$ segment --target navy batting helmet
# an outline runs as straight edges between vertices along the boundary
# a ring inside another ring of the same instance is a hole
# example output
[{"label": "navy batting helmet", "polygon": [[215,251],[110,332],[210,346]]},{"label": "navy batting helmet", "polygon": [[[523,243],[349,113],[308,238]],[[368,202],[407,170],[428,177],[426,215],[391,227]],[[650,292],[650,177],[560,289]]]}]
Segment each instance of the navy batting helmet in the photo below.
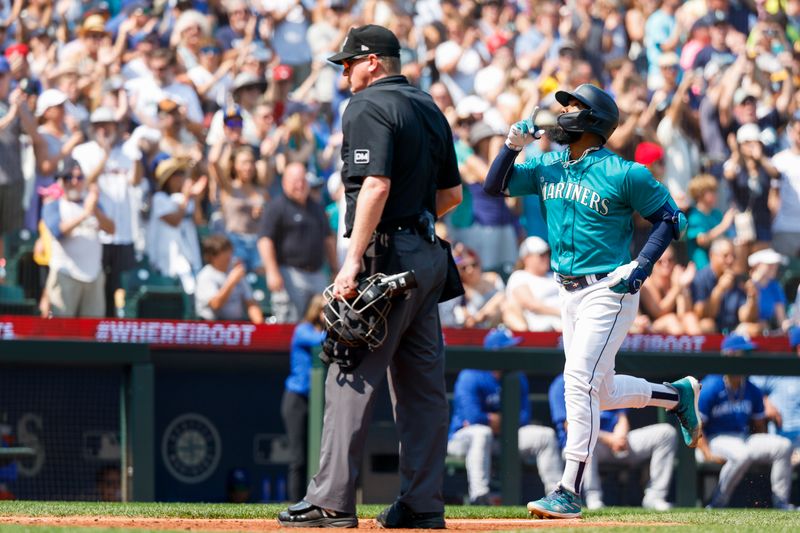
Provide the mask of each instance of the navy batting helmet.
[{"label": "navy batting helmet", "polygon": [[563,106],[567,106],[572,98],[586,106],[588,108],[577,112],[564,113],[557,118],[558,123],[564,130],[574,132],[589,132],[597,134],[606,142],[618,125],[619,119],[619,110],[612,97],[606,92],[592,84],[582,84],[572,92],[560,90],[555,93],[556,100]]}]

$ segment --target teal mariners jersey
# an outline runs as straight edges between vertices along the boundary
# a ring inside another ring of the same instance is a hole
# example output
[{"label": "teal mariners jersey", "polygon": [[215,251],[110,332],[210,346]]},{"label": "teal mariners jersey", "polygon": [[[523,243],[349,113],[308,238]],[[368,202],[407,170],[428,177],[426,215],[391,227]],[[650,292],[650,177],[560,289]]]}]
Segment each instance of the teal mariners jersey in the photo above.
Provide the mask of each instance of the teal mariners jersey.
[{"label": "teal mariners jersey", "polygon": [[642,165],[628,161],[606,149],[602,148],[586,155],[581,161],[564,168],[563,164],[567,158],[567,151],[546,153],[514,166],[508,179],[507,192],[512,196],[538,194],[548,228],[548,239],[551,249],[551,267],[553,271],[565,276],[577,276],[610,272],[619,266],[630,262],[630,244],[633,232],[632,212],[637,210],[644,218],[652,214],[668,201],[672,201],[667,189]]}]

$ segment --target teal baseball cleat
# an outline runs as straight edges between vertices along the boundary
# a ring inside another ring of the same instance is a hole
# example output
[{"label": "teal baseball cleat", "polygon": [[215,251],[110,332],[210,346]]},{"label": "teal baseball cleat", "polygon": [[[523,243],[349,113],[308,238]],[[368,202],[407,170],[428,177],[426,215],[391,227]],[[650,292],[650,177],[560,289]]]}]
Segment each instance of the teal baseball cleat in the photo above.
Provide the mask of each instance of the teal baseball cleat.
[{"label": "teal baseball cleat", "polygon": [[542,498],[528,503],[527,508],[530,515],[546,519],[562,519],[581,518],[581,512],[580,497],[576,494],[564,488],[559,485],[554,491]]},{"label": "teal baseball cleat", "polygon": [[670,411],[676,415],[680,423],[682,433],[685,444],[691,448],[695,448],[702,434],[702,425],[700,413],[698,407],[698,399],[702,385],[694,377],[689,376],[665,385],[673,387],[678,393],[679,397],[678,405]]}]

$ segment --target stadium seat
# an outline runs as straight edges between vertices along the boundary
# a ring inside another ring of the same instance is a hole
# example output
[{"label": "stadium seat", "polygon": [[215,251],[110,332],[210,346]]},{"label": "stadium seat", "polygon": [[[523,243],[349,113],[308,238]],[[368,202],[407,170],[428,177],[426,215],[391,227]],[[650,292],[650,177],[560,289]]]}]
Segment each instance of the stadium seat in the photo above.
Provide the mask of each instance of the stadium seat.
[{"label": "stadium seat", "polygon": [[140,287],[130,297],[126,296],[125,317],[182,319],[193,318],[193,311],[190,298],[180,286],[169,286],[145,285]]},{"label": "stadium seat", "polygon": [[253,297],[261,309],[265,317],[272,316],[271,307],[270,292],[267,285],[266,278],[264,275],[258,275],[252,272],[247,274],[246,279],[251,288],[253,293]]},{"label": "stadium seat", "polygon": [[3,254],[7,259],[16,255],[21,248],[28,247],[32,249],[38,234],[27,229],[18,230],[6,232],[3,236],[4,247]]},{"label": "stadium seat", "polygon": [[125,293],[125,307],[124,316],[142,318],[174,318],[179,319],[192,318],[194,315],[189,296],[185,294],[178,279],[163,275],[151,268],[147,260],[143,259],[136,267],[122,274],[122,288]]},{"label": "stadium seat", "polygon": [[0,284],[0,314],[25,315],[37,315],[39,312],[36,299],[26,298],[22,287],[16,285],[6,284]]}]

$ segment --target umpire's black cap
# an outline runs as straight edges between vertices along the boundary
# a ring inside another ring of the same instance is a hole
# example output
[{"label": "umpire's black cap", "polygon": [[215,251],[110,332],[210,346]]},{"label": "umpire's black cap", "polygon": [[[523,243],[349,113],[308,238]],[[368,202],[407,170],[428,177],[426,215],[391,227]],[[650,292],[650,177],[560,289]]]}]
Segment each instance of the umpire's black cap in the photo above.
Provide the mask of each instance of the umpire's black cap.
[{"label": "umpire's black cap", "polygon": [[396,36],[389,30],[381,26],[371,24],[353,28],[349,31],[342,48],[341,52],[328,58],[330,62],[341,65],[343,61],[357,57],[373,54],[381,56],[400,57],[400,44]]}]

